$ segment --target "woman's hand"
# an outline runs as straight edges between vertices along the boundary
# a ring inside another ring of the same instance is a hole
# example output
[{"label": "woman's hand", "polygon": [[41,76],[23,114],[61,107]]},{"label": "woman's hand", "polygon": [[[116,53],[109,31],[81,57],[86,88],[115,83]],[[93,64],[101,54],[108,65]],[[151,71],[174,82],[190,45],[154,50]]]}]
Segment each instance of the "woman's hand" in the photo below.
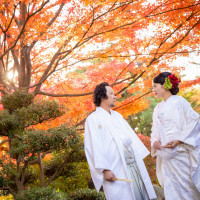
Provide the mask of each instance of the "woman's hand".
[{"label": "woman's hand", "polygon": [[108,170],[104,170],[103,172],[104,176],[104,179],[109,182],[114,182],[116,179],[115,175],[111,172],[113,171]]},{"label": "woman's hand", "polygon": [[178,140],[174,140],[170,142],[165,145],[166,148],[172,148],[172,149],[179,145],[180,144],[184,143]]},{"label": "woman's hand", "polygon": [[155,141],[153,145],[153,147],[157,150],[161,150],[161,142],[159,141]]}]

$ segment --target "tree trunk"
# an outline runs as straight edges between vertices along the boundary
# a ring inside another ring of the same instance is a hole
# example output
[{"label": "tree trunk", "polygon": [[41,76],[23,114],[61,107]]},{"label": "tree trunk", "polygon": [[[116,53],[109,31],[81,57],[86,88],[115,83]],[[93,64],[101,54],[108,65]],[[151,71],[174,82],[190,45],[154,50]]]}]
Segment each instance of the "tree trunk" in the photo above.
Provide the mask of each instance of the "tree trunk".
[{"label": "tree trunk", "polygon": [[37,153],[38,157],[38,161],[40,172],[41,183],[41,187],[45,187],[45,180],[44,176],[43,167],[42,161],[41,154],[40,152]]}]

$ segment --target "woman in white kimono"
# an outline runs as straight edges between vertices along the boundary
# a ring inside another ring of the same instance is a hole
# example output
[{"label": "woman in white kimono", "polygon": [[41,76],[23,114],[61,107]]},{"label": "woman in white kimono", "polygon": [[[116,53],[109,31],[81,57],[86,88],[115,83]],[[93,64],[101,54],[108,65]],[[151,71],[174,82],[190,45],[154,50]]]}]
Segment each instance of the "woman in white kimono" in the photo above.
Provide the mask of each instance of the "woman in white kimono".
[{"label": "woman in white kimono", "polygon": [[200,200],[200,134],[200,129],[199,114],[194,111],[189,103],[185,99],[180,96],[176,95],[179,91],[178,87],[180,80],[177,76],[168,72],[163,72],[154,78],[153,85],[155,95],[159,98],[163,98],[163,101],[155,107],[153,115],[153,122],[151,138],[152,150],[152,156],[157,156],[157,164],[156,169],[157,175],[160,185],[164,188],[165,200]]}]

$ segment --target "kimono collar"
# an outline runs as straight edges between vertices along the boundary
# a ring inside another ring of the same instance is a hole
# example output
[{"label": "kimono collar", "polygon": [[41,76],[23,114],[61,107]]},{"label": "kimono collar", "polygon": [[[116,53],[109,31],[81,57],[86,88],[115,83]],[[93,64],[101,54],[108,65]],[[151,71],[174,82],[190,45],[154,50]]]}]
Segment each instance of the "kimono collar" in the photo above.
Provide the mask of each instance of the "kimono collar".
[{"label": "kimono collar", "polygon": [[161,101],[165,103],[170,101],[177,97],[177,95],[174,95],[170,96],[166,101],[162,100],[164,101]]},{"label": "kimono collar", "polygon": [[110,113],[112,114],[107,113],[109,112],[107,111],[103,108],[100,106],[98,107],[96,107],[96,111],[98,112],[102,112],[104,114],[108,114],[106,115],[112,116],[114,111],[110,109]]}]

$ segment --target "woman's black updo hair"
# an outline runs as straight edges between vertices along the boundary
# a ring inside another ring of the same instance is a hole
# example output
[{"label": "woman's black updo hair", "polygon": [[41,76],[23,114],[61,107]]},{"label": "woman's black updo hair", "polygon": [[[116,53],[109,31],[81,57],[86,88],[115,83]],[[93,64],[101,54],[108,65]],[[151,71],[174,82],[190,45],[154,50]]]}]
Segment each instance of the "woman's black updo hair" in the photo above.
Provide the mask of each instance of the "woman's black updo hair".
[{"label": "woman's black updo hair", "polygon": [[100,84],[96,86],[96,87],[93,94],[93,101],[95,105],[99,107],[101,103],[101,99],[106,99],[108,98],[107,93],[106,86],[108,86],[110,85],[106,82],[104,82]]},{"label": "woman's black updo hair", "polygon": [[[154,76],[153,82],[156,83],[160,83],[162,86],[165,82],[165,78],[169,76],[170,75],[172,75],[172,73],[167,72],[163,72],[161,73],[155,77]],[[168,90],[173,94],[171,95],[175,95],[179,92],[179,88],[177,83],[177,85],[175,88]]]}]

